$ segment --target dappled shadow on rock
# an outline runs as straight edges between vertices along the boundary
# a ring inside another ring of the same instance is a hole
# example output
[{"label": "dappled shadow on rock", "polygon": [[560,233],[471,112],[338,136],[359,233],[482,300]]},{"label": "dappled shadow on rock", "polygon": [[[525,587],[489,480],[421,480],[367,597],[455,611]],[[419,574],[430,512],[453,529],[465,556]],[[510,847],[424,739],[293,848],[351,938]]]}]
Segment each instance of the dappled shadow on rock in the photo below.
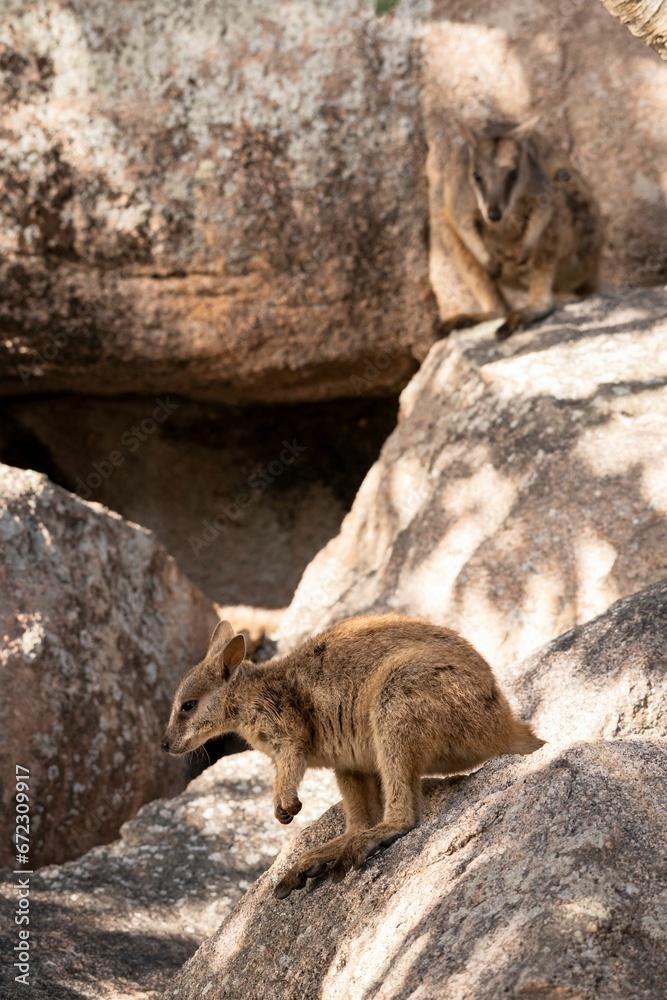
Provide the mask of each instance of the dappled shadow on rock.
[{"label": "dappled shadow on rock", "polygon": [[[73,938],[67,920],[67,908],[39,901],[39,914],[34,921],[34,957],[31,963],[29,991],[54,1000],[69,998],[94,998],[115,1000],[119,997],[157,997],[169,976],[169,971],[179,967],[196,950],[197,942],[192,935],[137,933],[131,930],[104,930],[95,919],[82,922],[81,932]],[[3,1000],[14,1000],[25,995],[27,987],[13,981],[13,975],[0,980]],[[41,928],[51,928],[45,935],[40,933]]]},{"label": "dappled shadow on rock", "polygon": [[[43,868],[30,877],[32,981],[50,997],[81,996],[91,1000],[156,997],[183,963],[219,925],[250,886],[272,862],[281,848],[339,797],[332,775],[308,775],[302,786],[303,811],[289,828],[280,825],[273,815],[271,765],[261,754],[248,752],[217,762],[175,799],[153,801],[122,827],[122,839],[94,849],[68,864]],[[15,879],[8,872],[0,881],[0,900],[4,912],[13,912],[16,897]],[[12,954],[16,931],[9,921],[0,933],[0,946],[6,956]],[[12,970],[5,969],[7,989],[14,988]],[[5,992],[2,980],[2,997],[24,995]]]},{"label": "dappled shadow on rock", "polygon": [[[667,819],[667,803],[661,778],[667,758],[664,742],[618,740],[542,751],[520,761],[498,759],[462,781],[427,781],[422,825],[337,886],[325,880],[280,902],[271,896],[276,881],[304,846],[306,838],[289,848],[176,978],[164,997],[195,1000],[206,986],[218,1000],[357,1000],[447,997],[453,1000],[497,1000],[497,996],[589,1000],[602,996],[658,1000],[663,985],[658,946],[664,935],[666,870],[656,863],[655,846]],[[321,841],[338,829],[338,816],[327,814],[309,833]]]},{"label": "dappled shadow on rock", "polygon": [[497,346],[489,324],[436,345],[402,396],[399,424],[368,475],[339,534],[309,565],[281,626],[283,648],[345,616],[369,610],[397,610],[419,615],[459,629],[500,669],[558,635],[604,611],[615,600],[667,575],[667,292],[655,288],[592,299],[561,311],[548,323]]},{"label": "dappled shadow on rock", "polygon": [[613,605],[601,616],[560,636],[525,660],[509,668],[505,677],[508,692],[544,738],[561,742],[584,738],[634,735],[654,737],[667,737],[667,580],[663,580]]}]

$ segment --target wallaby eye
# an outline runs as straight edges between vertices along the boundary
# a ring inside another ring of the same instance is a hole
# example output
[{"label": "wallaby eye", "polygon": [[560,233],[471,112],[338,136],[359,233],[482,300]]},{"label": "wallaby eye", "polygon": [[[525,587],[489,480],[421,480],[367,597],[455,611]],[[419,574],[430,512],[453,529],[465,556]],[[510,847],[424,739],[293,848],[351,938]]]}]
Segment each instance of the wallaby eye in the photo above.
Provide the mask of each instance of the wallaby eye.
[{"label": "wallaby eye", "polygon": [[473,172],[473,177],[476,183],[480,184],[482,181],[482,177],[478,170]]},{"label": "wallaby eye", "polygon": [[518,178],[518,171],[515,167],[514,169],[510,170],[507,176],[507,184],[509,188],[513,187],[516,182]]},{"label": "wallaby eye", "polygon": [[193,711],[197,704],[197,700],[188,700],[182,704],[180,712],[185,713],[189,713]]}]

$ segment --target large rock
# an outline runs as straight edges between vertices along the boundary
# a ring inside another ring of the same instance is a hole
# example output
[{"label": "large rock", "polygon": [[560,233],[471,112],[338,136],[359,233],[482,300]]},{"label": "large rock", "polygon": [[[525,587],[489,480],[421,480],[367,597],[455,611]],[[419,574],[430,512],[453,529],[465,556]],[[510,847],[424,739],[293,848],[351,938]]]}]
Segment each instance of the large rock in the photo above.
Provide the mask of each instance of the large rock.
[{"label": "large rock", "polygon": [[422,368],[402,395],[399,424],[364,482],[340,532],[308,567],[281,626],[283,648],[343,617],[373,609],[405,611],[460,629],[494,665],[502,667],[531,653],[536,647],[604,611],[613,601],[667,576],[667,290],[647,289],[596,297],[568,307],[541,326],[498,346],[490,323],[435,345]]},{"label": "large rock", "polygon": [[163,995],[170,1000],[366,1000],[435,1000],[495,1000],[502,995],[533,1000],[627,1000],[663,1000],[667,911],[667,870],[659,855],[667,823],[666,742],[619,740],[558,749],[548,747],[521,761],[496,759],[468,778],[428,781],[423,824],[336,886],[327,880],[278,902],[271,894],[278,878],[307,843],[341,832],[341,815],[336,807],[287,850],[251,889],[217,933],[204,944]]},{"label": "large rock", "polygon": [[166,758],[158,742],[169,712],[173,691],[185,669],[204,653],[217,617],[211,604],[180,571],[151,533],[94,504],[89,504],[54,486],[43,475],[0,466],[0,619],[3,637],[0,666],[3,696],[0,705],[0,740],[3,760],[0,864],[11,867],[16,853],[10,839],[14,829],[15,764],[29,769],[31,867],[75,857],[94,845],[113,839],[122,824],[147,800],[181,790],[187,779],[187,764]]},{"label": "large rock", "polygon": [[404,0],[390,16],[376,18],[370,0],[265,0],[217,5],[204,0],[138,0],[133,4],[45,0],[2,0],[3,133],[0,139],[1,222],[0,391],[174,392],[223,401],[319,399],[400,389],[428,348],[435,311],[428,278],[430,270],[443,313],[457,312],[471,303],[442,246],[438,223],[443,171],[459,135],[454,118],[519,117],[539,110],[543,129],[571,147],[575,161],[592,183],[608,223],[602,273],[612,284],[650,284],[666,279],[664,98],[667,66],[594,0],[550,6],[526,0],[470,4],[455,0]]},{"label": "large rock", "polygon": [[[40,997],[138,1000],[158,996],[184,962],[207,935],[212,934],[257,877],[270,865],[281,848],[340,797],[331,773],[311,772],[303,783],[304,809],[289,828],[279,825],[272,812],[272,767],[264,756],[249,752],[217,762],[173,800],[159,800],[142,807],[136,818],[123,825],[119,841],[93,849],[84,856],[65,865],[45,867],[30,878],[32,963],[29,987]],[[4,957],[0,977],[0,991],[4,1000],[24,997],[26,986],[15,982],[11,963]],[[8,915],[16,909],[16,879],[6,872],[0,882],[3,911]],[[12,955],[18,929],[7,921],[0,935],[3,957]]]},{"label": "large rock", "polygon": [[426,147],[419,102],[418,61],[411,12],[386,20],[376,18],[365,0],[336,3],[258,0],[252,4],[140,0],[134,3],[3,0],[3,86],[3,132],[0,142],[2,250],[0,317],[3,328],[0,392],[71,390],[104,393],[168,391],[223,401],[320,399],[354,394],[349,380],[373,366],[369,394],[396,391],[416,367],[411,346],[428,340],[436,310],[428,281]]},{"label": "large rock", "polygon": [[504,685],[523,715],[530,718],[542,738],[563,743],[598,737],[608,738],[622,736],[667,737],[667,580],[663,580],[628,598],[617,602],[598,618],[559,637],[520,663],[511,666],[504,674]]}]

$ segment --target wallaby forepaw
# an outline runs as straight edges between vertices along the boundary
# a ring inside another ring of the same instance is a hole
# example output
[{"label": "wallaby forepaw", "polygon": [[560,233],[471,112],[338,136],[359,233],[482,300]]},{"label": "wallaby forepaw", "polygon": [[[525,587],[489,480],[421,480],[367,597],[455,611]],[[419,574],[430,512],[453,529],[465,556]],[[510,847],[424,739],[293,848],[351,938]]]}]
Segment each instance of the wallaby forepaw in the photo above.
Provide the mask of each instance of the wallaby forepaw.
[{"label": "wallaby forepaw", "polygon": [[276,803],[274,813],[276,817],[282,824],[286,825],[292,822],[293,817],[302,809],[302,802],[297,798],[284,805],[281,800]]}]

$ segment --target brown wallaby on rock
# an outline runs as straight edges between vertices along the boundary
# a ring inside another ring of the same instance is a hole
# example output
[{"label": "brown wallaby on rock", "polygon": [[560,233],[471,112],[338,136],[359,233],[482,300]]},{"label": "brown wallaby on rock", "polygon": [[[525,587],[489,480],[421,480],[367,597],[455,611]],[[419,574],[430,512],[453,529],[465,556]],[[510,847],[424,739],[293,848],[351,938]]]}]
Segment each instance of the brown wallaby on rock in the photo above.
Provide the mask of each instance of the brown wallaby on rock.
[{"label": "brown wallaby on rock", "polygon": [[275,766],[274,805],[277,820],[288,824],[301,808],[297,792],[307,767],[334,768],[346,816],[346,833],[305,853],[277,885],[275,895],[281,899],[328,870],[337,879],[415,827],[419,821],[421,775],[450,774],[471,770],[497,754],[529,754],[544,745],[528,725],[516,718],[485,660],[464,638],[447,628],[399,614],[363,615],[345,620],[301,644],[293,652],[258,665],[245,659],[245,640],[225,621],[216,626],[206,658],[186,674],[177,689],[162,749],[175,755],[191,752],[210,738],[233,731],[271,758]]},{"label": "brown wallaby on rock", "polygon": [[[547,141],[536,131],[537,117],[522,123],[492,122],[479,132],[460,122],[466,142],[451,163],[445,182],[441,219],[443,238],[464,281],[478,300],[482,312],[458,314],[437,324],[437,336],[496,317],[505,317],[495,336],[500,340],[550,314],[554,308],[554,292],[572,292],[582,296],[596,290],[602,241],[602,225],[599,210],[591,189],[564,152],[552,150]],[[499,286],[528,288],[528,304],[522,309],[511,309]]]}]

